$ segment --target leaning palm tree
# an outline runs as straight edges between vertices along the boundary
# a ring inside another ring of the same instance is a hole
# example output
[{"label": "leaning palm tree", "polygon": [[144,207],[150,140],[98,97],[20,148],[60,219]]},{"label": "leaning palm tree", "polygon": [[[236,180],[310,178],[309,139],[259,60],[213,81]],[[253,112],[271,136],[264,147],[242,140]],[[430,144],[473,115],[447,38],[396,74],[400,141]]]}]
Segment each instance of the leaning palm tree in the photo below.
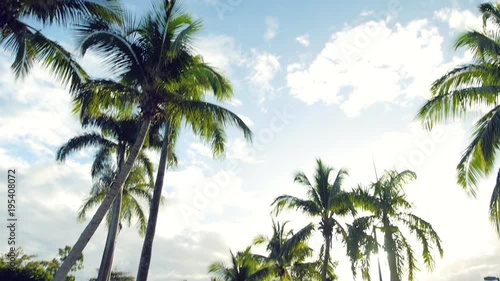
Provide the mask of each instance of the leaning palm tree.
[{"label": "leaning palm tree", "polygon": [[[478,113],[488,107],[488,112],[481,117],[475,124],[471,142],[464,152],[457,166],[457,178],[458,184],[475,197],[479,181],[493,172],[500,140],[500,105],[498,101],[500,90],[500,56],[500,4],[483,3],[478,7],[483,16],[483,30],[474,30],[463,33],[457,40],[455,44],[456,49],[464,47],[473,53],[473,63],[459,66],[449,71],[434,82],[431,88],[432,98],[421,107],[418,115],[427,129],[431,130],[437,122],[462,118],[469,114]],[[500,170],[499,170],[489,205],[489,217],[500,236]]]},{"label": "leaning palm tree", "polygon": [[357,206],[371,214],[367,216],[356,218],[349,228],[348,249],[348,254],[351,260],[353,273],[356,276],[356,266],[361,268],[364,280],[370,280],[369,269],[369,257],[378,250],[378,243],[375,232],[380,231],[383,235],[383,247],[387,254],[391,281],[400,281],[406,268],[409,281],[414,280],[414,274],[417,269],[415,252],[408,239],[401,230],[405,228],[422,244],[422,257],[425,264],[429,269],[433,268],[435,262],[431,252],[434,246],[441,257],[443,253],[440,238],[430,223],[410,212],[413,206],[408,200],[403,190],[404,185],[417,177],[414,172],[407,170],[402,172],[388,171],[378,180],[365,188],[358,186],[353,192]]},{"label": "leaning palm tree", "polygon": [[[146,209],[151,203],[154,184],[153,179],[149,179],[147,169],[143,166],[135,165],[125,183],[121,193],[116,198],[107,216],[108,233],[104,250],[98,274],[98,280],[108,281],[112,279],[112,269],[115,250],[119,234],[122,228],[122,224],[125,223],[130,227],[134,219],[140,235],[144,236],[147,224],[147,214]],[[90,195],[86,199],[78,214],[78,218],[81,222],[85,221],[87,213],[100,204],[105,197],[113,180],[116,175],[116,169],[108,166],[101,170],[92,188]]]},{"label": "leaning palm tree", "polygon": [[[134,144],[131,149],[127,159],[102,203],[72,249],[72,252],[61,266],[54,281],[61,281],[78,255],[83,250],[107,212],[126,179],[143,145],[153,120],[177,120],[184,115],[183,121],[202,133],[214,139],[221,138],[221,129],[228,125],[235,125],[242,129],[248,139],[251,134],[250,130],[237,115],[217,105],[209,103],[195,96],[203,93],[198,85],[209,85],[217,99],[224,99],[226,92],[221,90],[222,77],[202,61],[201,57],[194,54],[191,45],[191,39],[194,33],[200,29],[200,24],[189,15],[174,9],[176,1],[157,1],[153,6],[153,11],[138,23],[130,16],[124,13],[122,19],[116,23],[91,20],[79,27],[81,47],[84,54],[89,48],[104,56],[106,64],[119,76],[120,81],[106,80],[91,81],[73,91],[76,110],[90,114],[94,112],[115,111],[125,105],[140,112],[142,124]],[[146,259],[141,263],[138,281],[146,280],[151,250],[146,249],[142,256]],[[153,195],[153,204],[149,216],[157,216],[156,206],[162,186],[158,182]],[[208,127],[194,124],[205,120],[211,120]],[[154,234],[154,226],[151,226],[151,235],[146,234],[146,241]],[[163,173],[166,165],[159,164],[159,170]],[[187,84],[192,91],[186,92],[191,96],[185,96]],[[148,224],[152,224],[155,219],[151,217]],[[168,134],[164,134],[165,138],[168,144]]]},{"label": "leaning palm tree", "polygon": [[349,193],[342,190],[342,185],[344,178],[347,174],[346,169],[340,169],[331,184],[330,181],[334,169],[326,165],[318,158],[317,165],[313,183],[311,182],[303,172],[296,173],[295,180],[307,188],[307,199],[302,199],[288,195],[283,195],[276,198],[272,204],[275,205],[275,212],[278,213],[285,209],[294,209],[302,211],[306,215],[319,218],[319,229],[321,230],[324,240],[324,250],[322,270],[322,280],[326,281],[328,277],[327,274],[330,261],[330,250],[332,243],[332,239],[334,234],[340,235],[342,239],[346,239],[346,232],[338,218],[350,214],[355,214],[355,209]]},{"label": "leaning palm tree", "polygon": [[235,255],[230,250],[231,260],[230,264],[227,264],[221,261],[213,263],[209,265],[209,273],[214,276],[214,280],[223,281],[261,281],[270,280],[270,269],[262,258],[250,252],[251,247],[247,247],[244,252],[239,252]]},{"label": "leaning palm tree", "polygon": [[[92,167],[91,173],[95,183],[90,196],[79,214],[79,219],[83,220],[88,210],[103,201],[116,174],[122,166],[125,156],[134,140],[139,124],[136,120],[115,120],[106,115],[96,119],[87,117],[82,120],[82,126],[86,128],[90,127],[99,131],[82,134],[71,139],[58,150],[56,159],[61,163],[72,153],[87,147],[97,146],[97,150]],[[139,165],[135,165],[123,189],[117,196],[113,204],[112,210],[108,214],[109,229],[105,247],[99,270],[98,280],[109,280],[112,266],[115,247],[121,219],[126,218],[129,222],[135,214],[141,223],[140,233],[144,234],[146,222],[143,211],[138,202],[132,195],[148,198],[148,188],[154,186],[153,166],[146,154],[142,152],[139,156]]]},{"label": "leaning palm tree", "polygon": [[311,272],[315,271],[317,263],[311,262],[306,262],[305,260],[313,255],[313,249],[308,246],[307,241],[314,230],[314,225],[311,223],[306,226],[295,233],[291,230],[286,231],[286,225],[288,222],[282,224],[273,222],[273,235],[269,237],[262,235],[257,236],[254,240],[254,244],[257,245],[267,244],[266,249],[268,253],[267,257],[263,257],[267,262],[273,276],[282,281],[286,281],[293,280],[293,277],[298,275],[302,272],[306,271]]},{"label": "leaning palm tree", "polygon": [[50,70],[65,84],[69,83],[74,87],[88,78],[84,70],[80,67],[71,54],[55,41],[51,40],[42,34],[39,27],[32,26],[38,22],[43,26],[54,24],[62,26],[77,22],[83,17],[92,16],[114,21],[120,12],[120,8],[117,1],[68,0],[60,1],[30,0],[2,0],[0,4],[0,44],[15,57],[12,67],[14,74],[18,77],[26,75],[32,67],[35,62],[39,62]]},{"label": "leaning palm tree", "polygon": [[[132,221],[136,220],[137,230],[142,237],[145,233],[147,222],[147,217],[144,208],[145,203],[150,204],[152,197],[152,190],[153,188],[151,180],[147,178],[148,173],[144,166],[135,165],[128,178],[122,191],[122,196],[117,196],[116,201],[121,201],[121,205],[119,218],[119,225],[117,235],[122,228],[122,224],[126,223],[130,228]],[[94,183],[90,194],[85,200],[78,214],[78,220],[82,222],[86,219],[87,215],[90,211],[101,203],[107,192],[116,174],[116,169],[111,166],[106,165],[94,179]],[[108,227],[112,224],[115,208],[112,208],[107,216],[107,223]]]}]

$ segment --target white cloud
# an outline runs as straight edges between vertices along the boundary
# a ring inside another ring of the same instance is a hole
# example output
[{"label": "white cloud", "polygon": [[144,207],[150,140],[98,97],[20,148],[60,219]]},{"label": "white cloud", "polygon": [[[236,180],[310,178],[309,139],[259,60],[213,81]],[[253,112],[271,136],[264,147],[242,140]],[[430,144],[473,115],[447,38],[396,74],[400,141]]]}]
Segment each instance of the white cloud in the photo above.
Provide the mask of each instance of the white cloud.
[{"label": "white cloud", "polygon": [[188,155],[192,156],[192,157],[196,155],[197,154],[207,157],[212,157],[213,154],[210,148],[206,145],[200,142],[192,142],[188,151]]},{"label": "white cloud", "polygon": [[[4,101],[0,106],[0,130],[2,137],[0,144],[13,148],[22,148],[25,155],[29,153],[36,155],[36,161],[42,161],[49,158],[54,160],[53,147],[60,145],[76,134],[80,127],[76,118],[72,117],[72,110],[71,99],[66,89],[55,83],[53,77],[36,64],[26,78],[16,80],[12,74],[7,63],[1,63],[0,67],[2,92],[0,99]],[[8,57],[0,54],[0,59]]]},{"label": "white cloud", "polygon": [[250,77],[249,76],[250,81],[266,90],[272,90],[271,82],[275,77],[277,73],[281,68],[279,60],[279,57],[267,52],[260,52],[256,50],[252,50],[253,55],[252,60],[250,64],[252,67],[252,73]]},{"label": "white cloud", "polygon": [[266,32],[264,36],[265,40],[269,41],[269,40],[273,39],[276,35],[279,27],[279,23],[277,18],[271,17],[267,17],[265,21],[266,23]]},{"label": "white cloud", "polygon": [[363,10],[360,14],[361,17],[365,17],[370,16],[374,14],[374,11],[372,10]]},{"label": "white cloud", "polygon": [[[241,161],[243,163],[257,163],[258,161],[255,157],[255,150],[250,146],[248,142],[240,138],[236,138],[228,141],[226,151],[226,159]],[[213,157],[212,150],[206,144],[199,142],[195,142],[190,145],[188,151],[188,155],[191,159],[191,164],[203,164],[200,166],[206,168],[207,166],[203,165],[204,162],[202,161],[198,163],[199,158],[197,156],[199,155],[203,157],[202,159],[211,158]],[[244,120],[247,125],[253,124],[250,119],[246,121]],[[246,118],[244,115],[242,119]],[[199,166],[198,169],[201,169]]]},{"label": "white cloud", "polygon": [[258,161],[256,157],[255,156],[256,152],[255,149],[251,148],[248,142],[243,139],[239,138],[237,138],[229,142],[228,147],[229,149],[227,154],[227,158],[240,161],[244,163],[257,163]]},{"label": "white cloud", "polygon": [[448,8],[444,8],[434,12],[434,16],[438,19],[442,21],[447,23],[449,27],[453,30],[461,32],[467,30],[482,30],[482,21],[481,16],[475,14],[468,10],[460,10]]},{"label": "white cloud", "polygon": [[298,36],[296,39],[297,42],[302,45],[306,47],[308,47],[310,44],[309,34],[303,34],[305,35]]},{"label": "white cloud", "polygon": [[405,25],[398,24],[390,25],[385,21],[371,21],[336,32],[311,64],[307,67],[294,65],[288,67],[287,82],[291,95],[310,105],[320,101],[329,104],[339,104],[347,115],[353,117],[359,115],[360,111],[380,102],[396,102],[401,98],[407,98],[417,96],[426,96],[428,92],[428,86],[441,70],[440,65],[444,62],[441,47],[443,39],[440,35],[436,27],[431,26],[427,20],[415,20]]},{"label": "white cloud", "polygon": [[246,59],[239,47],[234,38],[226,35],[211,35],[198,38],[195,42],[195,50],[202,55],[205,61],[213,66],[223,70],[225,72],[230,73],[233,66],[241,65],[245,63]]},{"label": "white cloud", "polygon": [[19,169],[23,170],[29,168],[30,164],[25,160],[23,159],[18,155],[13,155],[4,149],[5,148],[0,147],[0,166],[2,170],[13,169]]}]

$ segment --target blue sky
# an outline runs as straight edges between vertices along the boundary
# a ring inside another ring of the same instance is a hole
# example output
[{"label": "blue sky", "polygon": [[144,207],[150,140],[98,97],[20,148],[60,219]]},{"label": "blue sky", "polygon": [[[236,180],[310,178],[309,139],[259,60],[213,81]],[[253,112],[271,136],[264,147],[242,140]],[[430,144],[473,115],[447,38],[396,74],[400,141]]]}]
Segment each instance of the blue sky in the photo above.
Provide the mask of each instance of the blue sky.
[{"label": "blue sky", "polygon": [[[494,178],[482,181],[477,199],[471,198],[456,185],[454,168],[469,139],[471,125],[474,119],[440,125],[432,132],[426,132],[414,118],[418,109],[429,95],[428,88],[433,81],[452,67],[470,61],[470,55],[462,50],[453,51],[453,39],[464,29],[480,28],[481,22],[476,7],[479,1],[316,1],[180,0],[186,10],[203,20],[204,28],[195,42],[195,47],[207,61],[228,75],[233,82],[236,99],[226,106],[247,120],[255,135],[253,144],[246,143],[239,132],[231,130],[228,151],[224,160],[213,160],[209,149],[186,130],[179,145],[180,165],[176,170],[168,172],[164,187],[167,202],[161,212],[150,276],[150,280],[208,280],[207,267],[209,263],[226,258],[229,252],[244,249],[257,234],[268,234],[271,229],[270,204],[275,197],[284,193],[302,196],[305,190],[293,183],[293,173],[301,169],[312,176],[316,157],[337,168],[346,167],[351,173],[345,188],[374,181],[373,160],[380,174],[385,169],[413,169],[419,178],[407,186],[408,198],[416,204],[415,213],[431,222],[443,239],[445,258],[438,259],[434,272],[427,272],[423,266],[416,280],[480,280],[487,275],[500,275],[500,242],[487,218],[487,206]],[[70,96],[45,72],[38,67],[24,80],[15,81],[8,68],[13,58],[1,50],[0,71],[0,167],[19,169],[19,244],[29,252],[46,259],[55,256],[58,248],[74,243],[85,225],[76,222],[77,211],[91,186],[89,173],[92,151],[80,152],[63,165],[55,164],[55,152],[65,141],[81,132],[76,117],[71,115]],[[120,233],[115,268],[135,275],[142,241],[133,227]],[[85,250],[85,269],[76,276],[83,281],[95,276],[105,238],[105,229],[102,225]],[[338,274],[341,280],[352,279],[344,248],[334,241],[333,258],[339,261]],[[90,53],[81,62],[94,76],[106,76],[95,54]],[[71,50],[75,50],[70,32],[52,29],[47,32]],[[309,219],[290,211],[279,217],[297,229],[307,223]],[[149,8],[149,1],[125,1],[126,5],[141,15]],[[318,249],[321,244],[321,237],[317,232],[310,242]],[[8,246],[3,242],[0,251],[5,252]],[[382,262],[386,275],[387,264]]]}]

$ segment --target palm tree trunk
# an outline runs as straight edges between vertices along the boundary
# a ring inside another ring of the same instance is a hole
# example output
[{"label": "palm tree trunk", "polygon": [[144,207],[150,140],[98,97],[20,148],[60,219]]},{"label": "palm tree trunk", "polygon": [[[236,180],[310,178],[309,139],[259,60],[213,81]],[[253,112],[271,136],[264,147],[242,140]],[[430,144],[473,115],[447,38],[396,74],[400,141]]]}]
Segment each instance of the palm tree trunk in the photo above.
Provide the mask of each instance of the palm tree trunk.
[{"label": "palm tree trunk", "polygon": [[117,195],[113,204],[112,211],[112,220],[108,232],[106,243],[98,273],[97,281],[109,281],[110,279],[113,262],[114,253],[116,244],[116,240],[119,232],[119,226],[120,216],[122,201],[122,191]]},{"label": "palm tree trunk", "polygon": [[118,193],[121,192],[124,183],[128,177],[134,163],[137,158],[146,138],[151,122],[151,118],[145,118],[142,124],[134,144],[131,149],[127,160],[117,176],[105,198],[88,224],[80,236],[67,257],[63,262],[57,271],[53,281],[63,281],[79,256],[81,256],[82,252],[97,229],[113,202]]},{"label": "palm tree trunk", "polygon": [[384,243],[387,254],[389,267],[390,271],[390,281],[400,281],[399,277],[398,272],[396,257],[396,246],[392,236],[392,232],[390,223],[387,217],[383,219],[383,223],[385,231],[384,236]]},{"label": "palm tree trunk", "polygon": [[[123,191],[123,189],[116,197],[112,209],[112,219],[109,228],[105,246],[98,274],[97,281],[109,281],[110,279],[117,236],[118,236],[120,219]],[[122,168],[124,160],[125,154],[125,144],[120,143],[118,147],[117,155],[118,165],[118,172]]]},{"label": "palm tree trunk", "polygon": [[331,237],[332,236],[327,234],[325,238],[325,249],[323,265],[322,272],[322,281],[327,281],[327,276],[328,266],[330,258],[329,256],[330,254]]},{"label": "palm tree trunk", "polygon": [[379,246],[377,237],[376,228],[374,225],[373,229],[373,233],[376,244],[377,261],[378,267],[379,281],[383,281],[382,277],[382,273],[381,269],[380,260]]},{"label": "palm tree trunk", "polygon": [[153,245],[157,221],[161,199],[161,194],[163,186],[164,177],[166,172],[167,164],[170,127],[167,120],[165,127],[165,129],[157,175],[153,194],[145,237],[141,254],[137,276],[136,281],[146,281],[148,276],[151,259]]}]

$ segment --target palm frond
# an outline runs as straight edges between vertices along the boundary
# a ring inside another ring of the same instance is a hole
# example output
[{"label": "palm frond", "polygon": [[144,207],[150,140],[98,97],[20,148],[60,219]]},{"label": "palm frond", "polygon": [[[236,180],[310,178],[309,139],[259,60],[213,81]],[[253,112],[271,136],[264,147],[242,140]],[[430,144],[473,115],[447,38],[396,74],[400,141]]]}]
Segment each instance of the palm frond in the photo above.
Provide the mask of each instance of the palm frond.
[{"label": "palm frond", "polygon": [[62,162],[66,159],[68,155],[72,153],[88,147],[95,146],[99,146],[106,147],[110,148],[115,146],[116,144],[104,138],[98,133],[85,133],[85,134],[75,137],[71,139],[65,144],[59,148],[56,154],[56,160]]},{"label": "palm frond", "polygon": [[89,17],[98,17],[103,20],[114,21],[118,21],[118,13],[120,13],[120,4],[116,1],[107,1],[101,4],[94,1],[80,0],[69,0],[65,1],[29,1],[29,4],[25,5],[23,11],[22,15],[30,17],[43,23],[44,24],[51,24],[55,23],[62,24],[66,24],[80,22],[82,18]]},{"label": "palm frond", "polygon": [[478,7],[483,16],[482,15],[483,24],[483,28],[486,29],[488,21],[494,24],[497,28],[500,28],[500,10],[498,9],[498,5],[495,5],[491,3],[481,3]]},{"label": "palm frond", "polygon": [[458,178],[458,183],[473,195],[475,195],[476,191],[475,189],[480,179],[483,178],[492,171],[495,157],[495,152],[500,146],[500,132],[497,126],[500,126],[500,106],[497,106],[486,114],[476,122],[473,134],[473,140],[464,152],[460,161],[457,166]]},{"label": "palm frond", "polygon": [[476,31],[468,31],[462,34],[457,40],[455,44],[455,48],[466,47],[472,51],[475,58],[480,60],[489,62],[494,61],[498,61],[498,54],[500,54],[500,45],[497,39],[491,36],[493,34],[488,34],[481,32]]},{"label": "palm frond", "polygon": [[91,167],[91,174],[92,178],[96,178],[104,173],[108,173],[107,165],[108,166],[110,166],[112,161],[111,156],[112,158],[112,152],[115,151],[115,147],[103,146],[101,146],[97,151],[94,157],[94,160]]},{"label": "palm frond", "polygon": [[300,244],[305,243],[311,236],[315,228],[314,224],[310,223],[291,236],[290,238],[286,240],[283,246],[283,252],[286,253],[291,253],[295,250],[299,248],[300,248]]},{"label": "palm frond", "polygon": [[424,104],[418,113],[417,117],[422,120],[424,126],[429,130],[433,128],[437,123],[449,120],[456,120],[464,117],[468,112],[477,110],[482,105],[487,105],[496,103],[500,90],[500,86],[495,85],[489,86],[484,86],[470,87],[451,91],[445,94],[436,96],[432,98]]},{"label": "palm frond", "polygon": [[303,211],[307,215],[314,216],[320,214],[321,210],[317,204],[312,201],[308,200],[303,200],[293,196],[287,195],[281,195],[276,198],[271,205],[272,207],[274,204],[274,210],[275,214],[279,214],[282,210],[287,209],[294,209]]},{"label": "palm frond", "polygon": [[238,128],[243,132],[245,138],[251,141],[252,137],[252,133],[250,129],[239,116],[229,110],[217,105],[202,101],[191,100],[187,100],[180,98],[178,98],[172,102],[167,110],[171,115],[176,116],[176,115],[183,116],[195,115],[198,116],[210,116],[211,119],[215,120],[224,126],[229,125],[234,125]]},{"label": "palm frond", "polygon": [[490,220],[492,222],[496,229],[498,235],[499,234],[500,236],[500,170],[499,170],[494,188],[491,197],[489,206]]},{"label": "palm frond", "polygon": [[144,69],[142,69],[142,61],[141,56],[137,54],[134,45],[121,35],[108,30],[93,30],[89,27],[82,26],[77,30],[82,34],[81,36],[80,49],[83,56],[90,48],[105,58],[103,62],[110,71],[117,73],[121,73],[130,70],[136,70],[144,76],[145,74]]},{"label": "palm frond", "polygon": [[105,196],[105,192],[100,192],[96,194],[92,194],[84,200],[84,204],[80,207],[77,218],[79,222],[84,222],[86,218],[87,212],[99,205],[101,203]]}]

